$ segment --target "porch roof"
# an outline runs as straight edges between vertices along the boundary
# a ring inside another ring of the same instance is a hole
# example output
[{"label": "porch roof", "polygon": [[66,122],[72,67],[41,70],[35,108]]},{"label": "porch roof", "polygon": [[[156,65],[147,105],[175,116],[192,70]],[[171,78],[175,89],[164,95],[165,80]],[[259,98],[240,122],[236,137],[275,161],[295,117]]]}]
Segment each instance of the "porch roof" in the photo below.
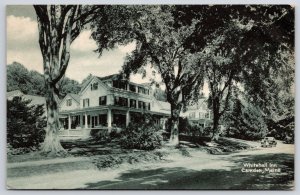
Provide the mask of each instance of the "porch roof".
[{"label": "porch roof", "polygon": [[153,111],[139,109],[135,108],[125,107],[109,105],[105,106],[103,106],[93,107],[83,108],[71,110],[59,111],[60,116],[61,115],[76,114],[88,112],[95,111],[99,111],[111,109],[111,110],[128,111],[132,112],[147,113],[164,116],[170,116],[170,114],[166,113],[164,113]]}]

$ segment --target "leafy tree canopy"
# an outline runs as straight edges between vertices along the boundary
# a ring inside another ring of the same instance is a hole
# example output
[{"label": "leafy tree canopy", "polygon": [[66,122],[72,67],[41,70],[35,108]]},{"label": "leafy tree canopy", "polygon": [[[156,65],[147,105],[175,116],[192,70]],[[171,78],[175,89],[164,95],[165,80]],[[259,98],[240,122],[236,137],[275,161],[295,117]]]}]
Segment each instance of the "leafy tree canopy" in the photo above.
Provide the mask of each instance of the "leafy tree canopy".
[{"label": "leafy tree canopy", "polygon": [[[7,91],[19,90],[26,94],[44,96],[45,94],[45,85],[44,78],[42,74],[34,70],[30,71],[25,67],[21,64],[17,62],[13,62],[13,63],[7,66]],[[76,81],[66,77],[62,79],[62,81],[61,90],[63,94],[72,93],[73,93],[77,94],[80,90],[80,84]]]}]

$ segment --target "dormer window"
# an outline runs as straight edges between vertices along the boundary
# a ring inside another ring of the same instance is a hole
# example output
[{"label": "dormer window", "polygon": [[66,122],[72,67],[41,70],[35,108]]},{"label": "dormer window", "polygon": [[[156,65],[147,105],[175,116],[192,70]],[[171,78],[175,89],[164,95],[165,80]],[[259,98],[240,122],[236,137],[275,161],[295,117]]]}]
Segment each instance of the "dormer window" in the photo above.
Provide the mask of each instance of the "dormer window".
[{"label": "dormer window", "polygon": [[67,99],[66,104],[68,107],[71,106],[72,106],[72,99]]},{"label": "dormer window", "polygon": [[93,91],[94,90],[98,90],[98,83],[94,83],[92,84],[91,85],[91,90]]},{"label": "dormer window", "polygon": [[138,87],[138,93],[149,95],[149,90],[142,87]]},{"label": "dormer window", "polygon": [[123,81],[115,80],[113,80],[113,87],[116,88],[120,89],[127,90],[127,82]]}]

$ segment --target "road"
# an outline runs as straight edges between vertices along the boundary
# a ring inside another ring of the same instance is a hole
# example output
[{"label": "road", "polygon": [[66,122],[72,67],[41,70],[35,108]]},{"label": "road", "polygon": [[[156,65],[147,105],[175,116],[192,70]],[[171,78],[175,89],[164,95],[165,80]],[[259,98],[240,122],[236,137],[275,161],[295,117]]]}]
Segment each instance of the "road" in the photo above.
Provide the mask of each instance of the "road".
[{"label": "road", "polygon": [[[288,145],[280,143],[274,148],[258,148],[257,150],[245,151],[227,155],[206,155],[199,152],[200,156],[194,156],[198,154],[195,151],[193,158],[177,161],[174,163],[163,164],[152,167],[147,167],[125,171],[120,174],[119,177],[112,181],[111,180],[87,183],[85,189],[282,189],[293,189],[294,171],[294,159],[293,155],[294,151],[294,145]],[[250,164],[260,167],[246,167]],[[260,170],[264,172],[252,172]]]},{"label": "road", "polygon": [[[167,157],[166,162],[154,163],[140,163],[132,165],[125,165],[115,169],[107,170],[98,170],[90,161],[71,162],[76,164],[76,170],[66,168],[59,160],[56,164],[52,162],[51,167],[55,166],[57,171],[51,171],[50,165],[40,165],[38,169],[33,167],[31,168],[39,172],[29,176],[14,172],[23,170],[27,173],[30,167],[26,166],[21,169],[17,169],[13,166],[9,165],[10,170],[16,170],[8,173],[7,184],[8,188],[15,189],[211,189],[215,190],[220,189],[292,189],[294,178],[294,145],[289,145],[280,143],[274,148],[261,148],[256,142],[257,149],[238,152],[225,155],[211,155],[197,149],[188,149],[192,157],[184,157],[174,149],[175,153]],[[257,168],[245,167],[253,164],[264,165],[267,163],[267,167]],[[265,172],[257,172],[258,168]],[[268,167],[268,172],[264,169]]]}]

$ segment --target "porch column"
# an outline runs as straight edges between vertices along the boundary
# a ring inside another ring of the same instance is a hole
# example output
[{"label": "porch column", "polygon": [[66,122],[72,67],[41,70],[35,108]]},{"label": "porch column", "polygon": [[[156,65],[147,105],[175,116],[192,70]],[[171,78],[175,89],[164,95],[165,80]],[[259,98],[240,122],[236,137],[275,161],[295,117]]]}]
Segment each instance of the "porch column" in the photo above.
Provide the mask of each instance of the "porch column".
[{"label": "porch column", "polygon": [[166,118],[164,116],[162,119],[162,129],[165,130],[165,128]]},{"label": "porch column", "polygon": [[81,112],[80,117],[80,127],[83,128],[83,114]]},{"label": "porch column", "polygon": [[111,132],[112,124],[111,125],[112,121],[112,116],[111,109],[108,109],[107,114],[107,122],[108,132],[110,133]]},{"label": "porch column", "polygon": [[85,113],[85,117],[84,115],[85,119],[85,121],[84,128],[87,129],[88,127],[88,120],[87,113]]},{"label": "porch column", "polygon": [[71,127],[71,117],[69,113],[68,118],[68,128],[70,131]]},{"label": "porch column", "polygon": [[126,127],[129,125],[130,121],[130,114],[129,110],[127,110],[126,115]]}]

